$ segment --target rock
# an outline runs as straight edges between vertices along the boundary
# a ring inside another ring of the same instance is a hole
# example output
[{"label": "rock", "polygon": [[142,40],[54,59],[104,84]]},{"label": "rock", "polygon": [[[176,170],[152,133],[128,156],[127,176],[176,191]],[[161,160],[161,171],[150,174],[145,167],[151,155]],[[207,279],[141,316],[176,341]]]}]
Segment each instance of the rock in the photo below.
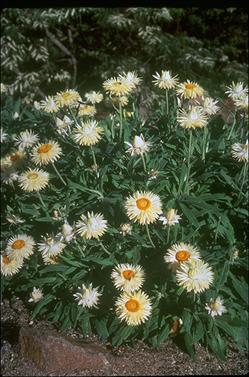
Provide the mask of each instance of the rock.
[{"label": "rock", "polygon": [[31,360],[35,363],[37,367],[50,373],[53,372],[72,372],[73,370],[86,369],[96,370],[111,367],[107,357],[105,348],[94,344],[84,344],[86,345],[79,344],[73,339],[71,339],[61,336],[50,331],[43,332],[29,327],[23,327],[20,329],[19,338],[21,353],[24,358]]},{"label": "rock", "polygon": [[12,347],[10,343],[8,341],[4,340],[2,341],[1,342],[1,367],[5,366],[7,363],[11,363],[12,359],[13,361],[13,356]]}]

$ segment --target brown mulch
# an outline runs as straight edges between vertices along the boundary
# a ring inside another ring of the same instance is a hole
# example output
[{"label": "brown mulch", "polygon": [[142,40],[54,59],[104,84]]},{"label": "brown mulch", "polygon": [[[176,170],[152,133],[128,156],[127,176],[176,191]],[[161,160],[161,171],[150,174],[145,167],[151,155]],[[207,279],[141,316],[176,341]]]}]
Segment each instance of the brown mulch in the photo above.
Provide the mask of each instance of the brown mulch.
[{"label": "brown mulch", "polygon": [[[204,348],[198,344],[196,348],[196,359],[194,360],[176,345],[173,340],[169,340],[163,345],[159,351],[154,350],[142,342],[138,342],[135,347],[126,346],[121,346],[114,349],[106,345],[112,355],[110,368],[108,370],[75,370],[66,374],[49,374],[39,369],[30,361],[24,360],[20,353],[20,347],[18,341],[18,337],[20,326],[31,326],[38,329],[43,328],[51,329],[54,326],[44,321],[36,321],[30,322],[30,316],[20,300],[16,300],[11,306],[8,300],[4,300],[1,304],[1,324],[2,329],[1,352],[1,375],[4,376],[103,376],[145,376],[150,375],[154,376],[181,375],[239,375],[248,374],[249,365],[247,352],[239,353],[234,347],[230,346],[225,361],[218,359]],[[79,338],[83,335],[71,330],[63,333],[75,338]],[[90,342],[101,343],[96,336],[92,336],[84,340]]]}]

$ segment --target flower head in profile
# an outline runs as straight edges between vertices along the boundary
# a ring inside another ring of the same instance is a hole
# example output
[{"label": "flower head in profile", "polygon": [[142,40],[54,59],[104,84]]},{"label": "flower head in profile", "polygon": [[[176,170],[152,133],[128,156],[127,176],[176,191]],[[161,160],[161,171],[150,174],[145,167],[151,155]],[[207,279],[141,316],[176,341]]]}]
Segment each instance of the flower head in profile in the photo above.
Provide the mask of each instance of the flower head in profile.
[{"label": "flower head in profile", "polygon": [[7,157],[1,158],[1,181],[6,184],[10,184],[13,185],[13,182],[18,180],[19,176],[19,175],[8,156]]},{"label": "flower head in profile", "polygon": [[126,199],[125,208],[127,212],[129,219],[139,223],[143,225],[155,222],[159,216],[162,212],[162,208],[161,201],[158,195],[154,194],[151,192],[140,192],[138,191]]},{"label": "flower head in profile", "polygon": [[109,94],[112,96],[116,97],[125,96],[131,93],[131,92],[134,88],[134,84],[130,83],[127,79],[119,77],[120,78],[113,78],[106,80],[103,84],[104,90]]},{"label": "flower head in profile", "polygon": [[94,105],[85,104],[81,104],[83,105],[80,105],[78,113],[79,116],[89,116],[93,117],[96,113],[96,109]]},{"label": "flower head in profile", "polygon": [[183,287],[189,292],[193,291],[195,293],[200,293],[209,288],[213,281],[214,275],[210,267],[200,259],[191,259],[188,262],[180,264],[176,271],[176,280],[179,285]]},{"label": "flower head in profile", "polygon": [[104,219],[102,214],[94,214],[93,212],[89,213],[88,211],[87,216],[83,215],[81,215],[81,220],[79,220],[76,224],[77,231],[81,236],[87,238],[85,239],[97,238],[97,239],[103,235],[106,232],[107,228],[107,221],[105,220]]},{"label": "flower head in profile", "polygon": [[206,97],[204,100],[203,105],[202,103],[204,113],[210,116],[216,114],[219,109],[219,106],[217,106],[218,101],[216,101],[210,97]]},{"label": "flower head in profile", "polygon": [[128,71],[127,73],[123,72],[123,73],[118,75],[118,77],[122,80],[126,81],[134,88],[140,84],[142,78],[138,77],[137,73],[133,71],[134,72]]},{"label": "flower head in profile", "polygon": [[157,71],[156,74],[152,76],[156,79],[151,82],[153,82],[155,86],[157,86],[161,89],[170,89],[175,88],[178,83],[178,80],[177,75],[173,77],[170,71],[163,71],[162,69],[161,74],[161,76]]},{"label": "flower head in profile", "polygon": [[22,131],[19,135],[14,138],[15,142],[15,145],[21,150],[31,147],[38,142],[39,138],[37,134],[36,134],[31,130],[26,129],[25,131]]},{"label": "flower head in profile", "polygon": [[62,253],[64,249],[66,246],[66,244],[62,242],[59,236],[54,237],[52,236],[45,236],[44,238],[43,236],[43,241],[38,243],[38,249],[42,254],[42,255],[50,258],[51,257],[55,257]]},{"label": "flower head in profile", "polygon": [[4,254],[1,254],[1,274],[4,276],[11,276],[19,272],[23,265],[23,259],[21,258],[16,258],[16,256],[14,254],[8,255],[6,253],[2,253]]},{"label": "flower head in profile", "polygon": [[45,100],[40,101],[40,109],[44,111],[44,112],[51,113],[55,113],[59,111],[59,108],[56,102],[55,97],[51,96],[45,97]]},{"label": "flower head in profile", "polygon": [[75,234],[74,231],[73,227],[66,221],[65,221],[61,228],[61,232],[57,235],[61,238],[62,241],[69,242],[73,239]]},{"label": "flower head in profile", "polygon": [[167,251],[166,255],[164,257],[165,262],[168,263],[170,268],[174,271],[176,271],[177,267],[179,267],[181,263],[187,262],[193,259],[197,260],[201,258],[200,254],[197,248],[194,247],[190,244],[182,243],[178,243],[180,244],[175,244],[170,247]]},{"label": "flower head in profile", "polygon": [[1,126],[0,133],[0,142],[3,143],[7,140],[8,136],[9,135],[5,132],[4,131],[2,127]]},{"label": "flower head in profile", "polygon": [[188,129],[194,128],[201,128],[206,126],[207,124],[208,119],[206,114],[204,114],[203,108],[199,106],[193,106],[188,112],[184,109],[180,109],[177,116],[177,120],[181,127]]},{"label": "flower head in profile", "polygon": [[141,155],[148,152],[152,144],[149,142],[144,140],[144,137],[141,133],[140,136],[135,136],[134,139],[133,144],[129,143],[130,142],[125,142],[128,146],[129,144],[129,149],[126,151],[129,153],[133,156],[134,155]]},{"label": "flower head in profile", "polygon": [[161,216],[160,215],[159,220],[163,222],[163,225],[166,225],[171,226],[177,224],[181,218],[181,216],[177,214],[177,210],[172,208],[167,211],[165,216]]},{"label": "flower head in profile", "polygon": [[92,91],[90,92],[85,94],[85,96],[87,100],[88,101],[92,104],[95,105],[93,104],[100,103],[103,99],[103,95],[99,92]]},{"label": "flower head in profile", "polygon": [[79,93],[75,90],[69,89],[68,90],[59,92],[56,94],[55,99],[56,103],[59,108],[66,106],[67,107],[74,107],[78,106],[79,102],[80,100],[81,102],[81,97]]},{"label": "flower head in profile", "polygon": [[92,288],[92,284],[91,282],[88,286],[84,284],[83,283],[81,287],[78,287],[78,292],[72,295],[74,296],[76,301],[78,301],[78,305],[82,305],[84,307],[90,308],[95,307],[95,309],[98,305],[100,296],[103,294],[99,292],[99,287],[94,288],[93,286]]},{"label": "flower head in profile", "polygon": [[130,326],[136,326],[140,324],[145,322],[150,316],[152,311],[152,307],[151,302],[147,294],[146,294],[140,290],[136,292],[123,292],[121,296],[117,300],[115,304],[116,308],[116,312],[117,316],[122,320],[120,321],[124,321]]},{"label": "flower head in profile", "polygon": [[128,235],[126,234],[131,234],[132,230],[132,225],[129,223],[124,223],[120,225],[120,233],[124,236]]},{"label": "flower head in profile", "polygon": [[8,166],[11,167],[13,169],[18,169],[22,167],[25,164],[27,156],[25,152],[21,150],[17,150],[13,151],[5,157],[5,161],[2,162],[10,165]]},{"label": "flower head in profile", "polygon": [[35,243],[33,238],[32,237],[25,234],[19,234],[16,236],[12,237],[8,240],[7,245],[6,251],[7,255],[13,255],[17,258],[25,259],[30,257],[33,254],[34,250]]},{"label": "flower head in profile", "polygon": [[248,162],[248,154],[249,150],[248,139],[245,144],[237,143],[233,144],[232,147],[232,157],[237,160],[240,161]]},{"label": "flower head in profile", "polygon": [[33,286],[33,290],[30,295],[30,300],[29,298],[28,302],[32,302],[36,303],[40,301],[43,297],[43,293],[42,289],[41,289],[34,287]]},{"label": "flower head in profile", "polygon": [[0,92],[2,93],[6,93],[7,91],[7,86],[5,84],[1,83],[0,84]]},{"label": "flower head in profile", "polygon": [[113,103],[113,104],[118,106],[120,105],[122,107],[126,106],[128,104],[129,100],[127,96],[122,96],[118,97],[111,97],[111,99]]},{"label": "flower head in profile", "polygon": [[84,123],[83,124],[83,121],[81,125],[76,125],[76,127],[74,131],[73,132],[73,138],[76,143],[80,145],[89,146],[94,145],[100,141],[102,137],[102,135],[104,131],[102,127],[99,127],[97,122],[95,121],[89,121]]},{"label": "flower head in profile", "polygon": [[188,80],[186,82],[178,84],[177,91],[178,94],[182,97],[188,99],[190,99],[203,96],[204,92],[204,90],[200,85],[195,82],[190,82],[192,81]]},{"label": "flower head in profile", "polygon": [[40,143],[32,149],[31,158],[33,162],[37,165],[46,165],[55,161],[59,159],[62,153],[62,149],[58,143],[52,140],[51,140],[47,143]]},{"label": "flower head in profile", "polygon": [[237,108],[242,111],[248,114],[248,109],[249,105],[248,98],[248,94],[246,95],[244,95],[239,98],[234,100],[234,103]]},{"label": "flower head in profile", "polygon": [[19,176],[19,184],[21,188],[25,191],[29,192],[34,191],[39,191],[46,187],[48,185],[49,179],[49,174],[46,172],[42,170],[38,169],[33,169],[29,168],[28,170]]},{"label": "flower head in profile", "polygon": [[245,96],[248,92],[248,88],[245,86],[244,88],[244,84],[241,82],[236,83],[232,82],[231,86],[227,86],[227,88],[228,90],[224,92],[228,95],[228,97],[232,98],[233,101],[238,100]]},{"label": "flower head in profile", "polygon": [[111,277],[113,281],[116,288],[122,291],[129,292],[131,292],[136,291],[140,289],[145,279],[144,274],[144,272],[141,266],[137,266],[129,264],[118,264],[113,270],[111,274]]},{"label": "flower head in profile", "polygon": [[71,131],[72,120],[67,116],[65,115],[63,118],[63,119],[56,117],[56,124],[55,124],[57,132],[61,135],[64,136],[68,136]]},{"label": "flower head in profile", "polygon": [[210,299],[209,303],[206,303],[205,308],[212,317],[219,315],[220,316],[227,311],[224,305],[223,304],[224,301],[218,296],[214,301],[214,299]]}]

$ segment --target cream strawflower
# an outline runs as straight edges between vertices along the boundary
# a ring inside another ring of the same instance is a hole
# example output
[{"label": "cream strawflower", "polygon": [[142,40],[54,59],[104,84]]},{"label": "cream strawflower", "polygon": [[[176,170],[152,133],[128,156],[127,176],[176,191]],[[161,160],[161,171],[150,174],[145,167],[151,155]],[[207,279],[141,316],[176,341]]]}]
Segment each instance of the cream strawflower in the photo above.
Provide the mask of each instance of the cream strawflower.
[{"label": "cream strawflower", "polygon": [[134,221],[138,221],[141,225],[152,223],[156,221],[162,211],[162,207],[161,202],[159,196],[154,194],[151,192],[138,192],[137,192],[128,198],[127,198],[125,206],[129,219]]},{"label": "cream strawflower", "polygon": [[58,107],[68,106],[70,107],[74,107],[78,106],[79,102],[80,101],[82,100],[80,95],[77,91],[70,89],[71,90],[62,91],[56,94],[55,99],[56,103]]},{"label": "cream strawflower", "polygon": [[28,170],[19,176],[19,184],[23,190],[28,192],[35,191],[39,191],[47,186],[49,181],[49,175],[48,173],[38,169],[33,169],[29,168]]},{"label": "cream strawflower", "polygon": [[173,209],[169,209],[166,213],[166,216],[161,216],[160,215],[159,220],[163,222],[163,225],[166,225],[171,226],[177,224],[181,218],[181,216],[177,214],[177,210]]},{"label": "cream strawflower", "polygon": [[21,150],[31,147],[36,143],[38,142],[39,138],[37,134],[33,133],[33,131],[27,129],[14,138],[15,142],[15,145]]},{"label": "cream strawflower", "polygon": [[134,84],[132,84],[125,79],[123,78],[113,78],[106,80],[103,84],[103,86],[106,92],[110,94],[112,96],[120,97],[121,96],[125,96],[129,94],[133,89],[134,88]]},{"label": "cream strawflower", "polygon": [[92,91],[90,92],[85,94],[85,96],[87,100],[88,101],[94,105],[96,103],[100,103],[103,99],[103,95],[99,92]]},{"label": "cream strawflower", "polygon": [[202,107],[197,106],[193,106],[188,112],[184,109],[180,109],[177,116],[177,120],[181,127],[189,129],[190,128],[201,128],[207,125],[207,123],[208,119],[206,114],[204,114]]},{"label": "cream strawflower", "polygon": [[217,106],[218,101],[216,101],[210,97],[206,97],[204,100],[203,105],[202,103],[204,113],[208,115],[212,115],[216,114],[219,109],[219,106]]},{"label": "cream strawflower", "polygon": [[232,82],[231,87],[227,86],[228,90],[224,92],[229,95],[227,96],[231,98],[235,101],[236,100],[238,100],[245,96],[248,92],[248,88],[243,86],[245,85],[241,82],[236,83]]},{"label": "cream strawflower", "polygon": [[178,83],[177,75],[173,77],[170,72],[171,71],[165,71],[161,70],[161,76],[157,71],[155,75],[152,76],[157,80],[153,80],[154,85],[159,87],[161,89],[170,89],[175,88],[175,87]]},{"label": "cream strawflower", "polygon": [[126,106],[128,104],[129,100],[127,96],[121,96],[119,97],[111,97],[112,101],[113,101],[114,105],[120,105],[122,107]]},{"label": "cream strawflower", "polygon": [[190,259],[190,261],[183,263],[181,263],[176,272],[176,280],[179,285],[184,287],[188,292],[194,291],[194,293],[199,293],[209,288],[213,280],[214,275],[210,267],[200,259]]},{"label": "cream strawflower", "polygon": [[30,257],[34,252],[35,241],[32,237],[25,234],[18,234],[17,236],[13,237],[12,237],[8,240],[7,245],[6,251],[7,255],[11,254],[15,256],[16,258],[20,258],[25,259]]},{"label": "cream strawflower", "polygon": [[151,302],[147,294],[141,291],[131,293],[128,292],[123,292],[121,296],[117,300],[115,304],[116,308],[116,312],[118,316],[121,320],[126,322],[130,326],[136,326],[144,322],[148,319],[152,311],[152,307]]},{"label": "cream strawflower", "polygon": [[92,212],[88,212],[86,217],[85,215],[81,215],[81,220],[79,220],[76,224],[77,231],[81,236],[87,238],[85,239],[97,238],[97,239],[103,235],[106,232],[107,228],[107,221],[105,220],[104,219],[102,214],[95,214]]},{"label": "cream strawflower", "polygon": [[133,292],[140,289],[145,279],[143,269],[139,266],[137,266],[129,264],[118,264],[113,270],[111,274],[111,277],[114,282],[114,286],[118,289],[122,291],[129,292]]},{"label": "cream strawflower", "polygon": [[219,315],[221,315],[227,311],[224,305],[223,304],[224,301],[218,296],[215,300],[212,299],[208,302],[210,303],[206,303],[205,308],[212,317]]},{"label": "cream strawflower", "polygon": [[177,88],[177,92],[181,97],[186,98],[195,98],[199,96],[203,96],[204,92],[204,89],[196,83],[188,80],[186,81],[188,82],[180,83]]},{"label": "cream strawflower", "polygon": [[43,297],[43,294],[42,289],[41,289],[34,287],[33,286],[33,290],[30,295],[31,297],[28,301],[28,302],[32,302],[36,303],[40,301]]},{"label": "cream strawflower", "polygon": [[80,105],[78,113],[79,116],[94,116],[96,114],[96,110],[95,106],[86,104],[82,104],[84,105]]},{"label": "cream strawflower", "polygon": [[3,160],[3,164],[7,163],[7,160],[9,163],[9,167],[10,167],[14,169],[18,169],[24,165],[26,161],[26,157],[27,157],[26,153],[21,150],[16,150],[18,151],[14,151],[6,156],[5,155],[5,160]]},{"label": "cream strawflower", "polygon": [[50,96],[46,97],[45,96],[45,100],[42,100],[40,103],[40,109],[48,113],[53,113],[58,112],[59,108],[56,103],[55,98],[56,97]]},{"label": "cream strawflower", "polygon": [[84,123],[83,124],[83,121],[81,125],[76,125],[76,127],[74,131],[73,132],[73,138],[75,142],[81,145],[89,146],[94,145],[99,142],[101,138],[104,131],[102,127],[99,127],[97,122],[95,121],[89,121]]},{"label": "cream strawflower", "polygon": [[124,71],[123,73],[118,75],[118,77],[122,80],[126,81],[134,88],[140,84],[141,80],[142,79],[138,77],[136,72],[133,71],[133,72],[130,71],[126,73]]},{"label": "cream strawflower", "polygon": [[234,102],[236,107],[240,110],[245,111],[243,112],[248,113],[248,105],[249,107],[248,99],[248,95],[244,95],[239,98],[240,99],[235,99]]},{"label": "cream strawflower", "polygon": [[37,145],[32,149],[31,158],[33,162],[37,165],[46,165],[59,159],[61,154],[62,154],[62,150],[60,146],[57,142],[51,140],[47,143],[40,143]]},{"label": "cream strawflower", "polygon": [[22,268],[23,264],[23,260],[22,258],[18,258],[18,259],[13,255],[6,255],[5,253],[1,255],[1,274],[4,276],[9,276],[16,274]]},{"label": "cream strawflower", "polygon": [[132,225],[128,223],[123,223],[125,224],[121,224],[120,227],[120,233],[124,236],[128,234],[131,234],[132,230]]},{"label": "cream strawflower", "polygon": [[5,132],[4,131],[2,127],[1,126],[0,133],[0,142],[3,143],[7,140],[8,136],[9,135]]},{"label": "cream strawflower", "polygon": [[38,249],[42,254],[42,255],[50,258],[53,257],[57,256],[62,253],[66,245],[65,243],[61,242],[60,237],[46,236],[47,237],[43,237],[43,241],[39,243],[38,244]]},{"label": "cream strawflower", "polygon": [[81,287],[78,287],[79,290],[80,291],[75,294],[72,295],[74,296],[76,301],[78,301],[78,305],[82,305],[84,307],[90,308],[94,307],[96,308],[98,306],[99,298],[102,294],[98,290],[99,287],[93,288],[91,282],[88,286],[84,284],[83,283]]},{"label": "cream strawflower", "polygon": [[125,143],[131,147],[126,151],[129,153],[133,156],[134,155],[141,155],[148,152],[152,144],[149,142],[144,140],[144,137],[141,133],[140,136],[135,136],[134,139],[133,144],[126,142]]},{"label": "cream strawflower", "polygon": [[245,144],[236,143],[232,145],[232,154],[233,158],[239,161],[243,161],[248,162],[248,139]]},{"label": "cream strawflower", "polygon": [[168,249],[166,254],[164,257],[165,263],[169,263],[169,267],[174,271],[176,271],[177,267],[179,267],[181,263],[189,261],[193,259],[196,260],[201,258],[200,253],[199,255],[198,249],[189,244],[183,243],[178,243],[180,244],[176,244],[172,245],[172,247]]}]

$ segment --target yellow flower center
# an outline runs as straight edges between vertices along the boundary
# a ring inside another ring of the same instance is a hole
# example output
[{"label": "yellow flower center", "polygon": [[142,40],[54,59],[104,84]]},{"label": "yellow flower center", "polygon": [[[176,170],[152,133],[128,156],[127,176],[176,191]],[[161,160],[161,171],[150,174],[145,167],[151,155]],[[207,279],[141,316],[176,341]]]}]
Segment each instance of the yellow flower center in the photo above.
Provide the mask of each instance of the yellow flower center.
[{"label": "yellow flower center", "polygon": [[218,311],[220,308],[220,304],[216,302],[214,302],[211,306],[212,309],[216,311]]},{"label": "yellow flower center", "polygon": [[29,180],[30,179],[33,180],[38,178],[38,173],[32,172],[33,173],[29,173],[27,176]]},{"label": "yellow flower center", "polygon": [[151,201],[149,199],[145,198],[141,198],[137,200],[136,201],[137,206],[140,210],[144,211],[150,208],[151,206]]},{"label": "yellow flower center", "polygon": [[3,255],[3,263],[6,264],[10,264],[11,262],[10,258],[9,257],[5,255],[4,257]]},{"label": "yellow flower center", "polygon": [[125,306],[129,312],[135,312],[139,311],[140,307],[140,305],[138,301],[134,299],[131,299],[125,303]]},{"label": "yellow flower center", "polygon": [[179,261],[186,261],[190,258],[191,254],[192,253],[190,253],[186,250],[181,250],[177,252],[176,255],[176,259]]},{"label": "yellow flower center", "polygon": [[135,276],[135,272],[132,270],[125,270],[124,272],[123,270],[123,275],[126,280],[130,280]]},{"label": "yellow flower center", "polygon": [[11,154],[10,159],[12,161],[16,161],[20,159],[20,155],[17,153],[12,155]]},{"label": "yellow flower center", "polygon": [[12,247],[14,249],[20,249],[25,245],[25,241],[23,240],[17,240],[13,242]]},{"label": "yellow flower center", "polygon": [[49,152],[52,148],[52,144],[43,144],[42,146],[38,148],[38,153],[45,153]]},{"label": "yellow flower center", "polygon": [[196,84],[188,83],[186,85],[185,83],[185,88],[189,90],[193,90],[198,86]]}]

